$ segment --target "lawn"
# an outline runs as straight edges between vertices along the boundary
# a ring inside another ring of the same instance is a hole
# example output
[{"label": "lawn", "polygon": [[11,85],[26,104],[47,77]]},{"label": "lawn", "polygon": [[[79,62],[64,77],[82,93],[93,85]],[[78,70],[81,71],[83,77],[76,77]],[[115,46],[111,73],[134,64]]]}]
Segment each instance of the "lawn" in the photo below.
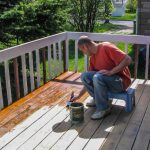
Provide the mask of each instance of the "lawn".
[{"label": "lawn", "polygon": [[98,33],[102,33],[106,32],[110,31],[108,32],[113,31],[115,34],[115,30],[116,31],[121,28],[125,26],[123,25],[117,25],[109,23],[108,24],[100,23],[96,23],[94,30],[94,32]]},{"label": "lawn", "polygon": [[132,21],[136,19],[136,13],[125,13],[125,15],[123,16],[118,16],[114,17],[116,16],[111,16],[111,18],[109,19],[114,20],[128,21]]}]

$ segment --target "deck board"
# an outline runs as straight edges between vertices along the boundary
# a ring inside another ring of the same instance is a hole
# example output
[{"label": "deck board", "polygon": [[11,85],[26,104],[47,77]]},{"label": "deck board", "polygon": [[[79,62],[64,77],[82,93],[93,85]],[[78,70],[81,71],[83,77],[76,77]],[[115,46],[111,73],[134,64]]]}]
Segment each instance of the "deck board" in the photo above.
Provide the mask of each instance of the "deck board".
[{"label": "deck board", "polygon": [[149,94],[150,88],[149,84],[148,86],[146,85],[142,94],[142,98],[141,96],[139,103],[136,106],[136,108],[133,114],[130,119],[128,124],[125,130],[117,147],[117,150],[124,150],[131,149],[134,143],[136,137],[139,130],[139,128],[142,122],[144,115],[149,103]]},{"label": "deck board", "polygon": [[150,128],[149,130],[150,123],[149,125],[150,121],[150,103],[149,101],[148,107],[145,114],[143,121],[140,127],[139,131],[137,135],[136,140],[133,147],[133,150],[136,150],[147,149],[149,143],[150,137]]},{"label": "deck board", "polygon": [[114,104],[111,115],[104,119],[92,137],[91,136],[88,142],[85,146],[84,149],[87,150],[95,149],[99,149],[105,141],[110,132],[112,132],[112,131],[117,120],[119,115],[120,115],[120,114],[122,110],[124,108],[120,106],[124,106],[124,103],[118,101],[115,103]]},{"label": "deck board", "polygon": [[[120,150],[125,149],[144,149],[150,149],[150,125],[149,127],[150,119],[150,100],[149,96],[150,86],[150,81],[146,81],[138,79],[134,80],[131,87],[136,89],[136,106],[132,113],[126,113],[124,109],[124,101],[113,100],[113,104],[112,111],[111,115],[103,119],[98,121],[94,121],[90,119],[91,115],[95,109],[85,107],[85,119],[83,123],[73,125],[70,121],[69,110],[65,108],[65,103],[68,99],[72,90],[79,92],[83,86],[80,80],[80,74],[78,73],[66,72],[54,80],[49,82],[46,84],[7,108],[1,111],[0,112],[0,149],[7,150],[17,150],[15,149],[22,150],[30,149],[41,150],[46,150],[50,149],[54,150],[71,149],[87,149],[85,150],[98,149],[107,150],[112,149],[116,149]],[[86,103],[85,101],[91,99],[86,92],[79,101]]]},{"label": "deck board", "polygon": [[[27,114],[25,115],[25,113],[23,112],[27,112],[29,111],[29,115],[30,114],[35,111],[39,109],[43,104],[43,106],[46,105],[44,104],[49,102],[49,101],[48,97],[46,101],[45,102],[45,98],[43,94],[41,93],[43,93],[50,96],[55,94],[59,91],[54,91],[54,89],[58,88],[60,85],[60,83],[50,82],[46,84],[47,85],[41,87],[35,91],[31,93],[25,97],[21,99],[7,108],[3,110],[0,112],[0,136],[1,136],[5,133],[4,130],[5,128],[7,132],[11,129],[11,128],[17,124],[17,121],[14,120],[18,118],[18,115],[21,115],[21,117],[23,117],[23,115],[20,114],[22,113],[26,116],[24,116],[25,119]],[[57,79],[61,80],[65,79],[74,73],[66,73],[64,74]],[[56,99],[53,98],[53,100],[51,97],[50,102],[50,104],[55,101],[56,103]],[[48,87],[50,87],[53,86],[53,90],[53,91],[48,89]],[[19,118],[18,120],[22,121],[23,119]],[[55,88],[53,85],[55,84]],[[1,130],[2,129],[3,127],[3,130]],[[33,111],[30,111],[31,110]],[[14,122],[14,125],[13,124]]]},{"label": "deck board", "polygon": [[[27,149],[28,145],[31,149],[35,147],[36,147],[36,145],[42,141],[45,137],[47,137],[50,132],[52,132],[52,130],[53,126],[57,123],[65,120],[69,115],[69,111],[65,109],[66,107],[64,106],[60,109],[62,110],[58,112],[58,107],[56,110],[57,114],[55,114],[51,112],[48,112],[50,113],[44,116],[44,120],[38,120],[38,122],[36,122],[36,123],[39,129],[40,122],[42,127],[41,126],[40,130],[35,131],[37,132],[34,131],[36,127],[35,128],[32,124],[32,129],[29,130],[29,128],[24,132],[22,136],[27,135],[29,136],[25,139],[27,140],[22,140],[22,137],[21,140],[19,143],[21,145],[17,148],[22,149]],[[48,117],[52,114],[53,114],[54,118],[51,120],[50,121]],[[14,140],[17,142],[18,142],[18,139]],[[45,121],[46,121],[46,123],[42,122]],[[69,95],[70,97],[70,92]],[[25,133],[28,132],[29,132],[29,133]],[[33,130],[33,134],[32,132]],[[30,133],[30,135],[28,134]]]},{"label": "deck board", "polygon": [[149,141],[148,150],[150,150],[150,139]]},{"label": "deck board", "polygon": [[[112,133],[111,131],[105,142],[102,146],[101,149],[104,150],[112,149],[112,150],[116,149],[117,145],[121,138],[123,133],[124,133],[124,129],[125,130],[128,123],[130,119],[133,114],[133,112],[129,114],[127,113],[123,110],[119,116],[116,122]],[[143,90],[145,86],[144,84],[143,86],[143,80],[137,80],[133,83],[135,84],[133,85],[136,89],[135,98],[136,96],[136,106],[137,104],[138,103],[143,92]]]},{"label": "deck board", "polygon": [[[51,148],[58,140],[60,143],[61,140],[59,140],[63,135],[63,140],[64,138],[64,134],[67,134],[68,131],[72,131],[72,130],[76,128],[74,127],[80,127],[80,129],[84,127],[84,125],[86,125],[88,118],[92,111],[86,108],[86,107],[85,105],[85,110],[84,115],[85,113],[85,119],[86,119],[84,123],[82,124],[79,125],[81,126],[75,126],[71,124],[70,120],[70,116],[67,117],[67,119],[61,122],[57,122],[54,127],[57,127],[52,129],[54,130],[41,142],[41,143],[37,145],[35,149],[38,150],[47,149]],[[52,142],[49,142],[50,141]],[[64,145],[63,146],[64,148]]]},{"label": "deck board", "polygon": [[[43,92],[39,91],[33,98],[29,100],[33,100],[35,104],[31,105],[33,106],[31,107],[36,106],[38,107],[35,109],[42,107],[40,106],[45,106],[45,105],[53,108],[58,102],[60,106],[64,106],[65,105],[65,101],[70,97],[70,95],[72,88],[70,90],[70,83],[68,88],[68,81],[70,81],[70,82],[78,79],[80,75],[78,74],[73,74],[69,72],[66,74],[62,76],[62,77],[57,78],[60,79],[55,83],[58,84],[57,88],[57,92],[54,87],[50,88],[52,89],[47,88],[52,86],[49,82],[43,90],[43,86],[42,88]],[[30,124],[27,125],[22,127],[20,131],[17,130],[19,129],[13,131],[13,136],[11,131],[10,133],[9,131],[8,135],[4,136],[7,138],[0,139],[0,148],[2,148],[6,142],[6,140],[8,144],[9,140],[12,140],[13,137],[17,136],[17,134],[18,134],[27,128],[29,127],[32,122],[31,120]],[[18,111],[18,107],[17,109],[14,113],[17,111],[18,114],[17,119],[20,121],[22,121],[22,119],[27,113],[30,114],[32,113],[34,109],[26,110],[23,114],[19,114]],[[40,105],[37,101],[37,98],[41,97],[45,97],[43,98],[45,102],[45,103],[40,102]],[[66,77],[68,78],[64,81],[65,83],[58,82],[61,78],[61,80],[64,79],[64,76]],[[16,118],[15,118],[11,120],[13,122],[9,122],[9,124],[13,124]],[[49,95],[48,96],[47,90],[48,92],[48,89],[53,93]],[[30,102],[26,104],[29,104],[31,101],[28,100],[28,97],[30,98],[28,95],[27,97],[27,101]],[[59,91],[61,91],[61,94],[58,97],[58,92],[60,93]],[[81,88],[79,87],[78,87],[79,89],[76,89],[73,87],[74,90],[78,90]],[[7,133],[9,129],[7,127]],[[3,129],[4,128],[0,128],[2,131]],[[21,116],[20,119],[18,116]],[[9,116],[8,119],[9,121]],[[20,130],[20,125],[19,128]],[[20,105],[19,107],[21,107]],[[3,142],[4,140],[4,144]]]}]

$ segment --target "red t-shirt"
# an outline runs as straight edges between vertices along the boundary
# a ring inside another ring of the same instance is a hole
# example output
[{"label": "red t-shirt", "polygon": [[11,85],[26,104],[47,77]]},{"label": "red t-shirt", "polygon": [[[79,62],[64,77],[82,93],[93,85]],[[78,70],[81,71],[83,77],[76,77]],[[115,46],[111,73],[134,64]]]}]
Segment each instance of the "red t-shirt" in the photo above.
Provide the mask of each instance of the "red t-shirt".
[{"label": "red t-shirt", "polygon": [[[104,42],[99,44],[96,54],[94,54],[91,56],[90,57],[90,62],[89,71],[99,71],[103,69],[107,70],[111,70],[112,69],[116,66],[120,64],[123,59],[125,58],[126,54],[118,48],[113,44],[108,42]],[[118,75],[122,78],[123,82],[124,89],[127,89],[131,83],[131,77],[130,72],[128,68],[129,67],[124,67],[123,70],[122,70],[116,74]]]}]

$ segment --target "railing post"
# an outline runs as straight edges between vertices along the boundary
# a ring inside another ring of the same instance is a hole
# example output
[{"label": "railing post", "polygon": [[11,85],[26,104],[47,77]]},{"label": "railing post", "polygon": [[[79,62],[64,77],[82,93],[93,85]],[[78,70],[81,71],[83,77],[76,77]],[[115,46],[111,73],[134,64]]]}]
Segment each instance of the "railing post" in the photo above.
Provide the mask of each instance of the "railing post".
[{"label": "railing post", "polygon": [[54,79],[57,75],[57,60],[56,47],[56,43],[53,43],[53,53],[54,67]]},{"label": "railing post", "polygon": [[13,59],[14,71],[15,80],[16,90],[16,98],[19,99],[20,97],[20,89],[19,78],[18,65],[17,58],[15,58]]},{"label": "railing post", "polygon": [[88,71],[89,63],[89,58],[85,53],[84,55],[84,71]]},{"label": "railing post", "polygon": [[61,42],[59,40],[58,45],[58,51],[59,55],[58,53],[59,57],[58,55],[59,59],[59,74],[63,73],[62,72],[62,53],[61,46]]},{"label": "railing post", "polygon": [[67,71],[66,66],[66,41],[63,41],[63,69],[65,73]]},{"label": "railing post", "polygon": [[42,49],[42,56],[43,70],[43,82],[45,85],[46,81],[46,57],[45,53],[46,51],[46,47]]},{"label": "railing post", "polygon": [[52,63],[51,50],[51,45],[49,45],[48,48],[48,66],[49,78],[51,81],[52,77],[52,70],[51,65],[52,67],[51,63]]},{"label": "railing post", "polygon": [[25,96],[28,92],[27,78],[27,74],[25,73],[27,72],[26,69],[26,59],[25,54],[21,56],[22,68],[23,84],[24,94]]},{"label": "railing post", "polygon": [[30,76],[30,82],[31,90],[32,92],[35,88],[34,76],[33,63],[33,53],[31,52],[29,52],[29,62]]},{"label": "railing post", "polygon": [[4,60],[5,70],[5,74],[6,84],[7,96],[8,104],[9,106],[12,102],[12,97],[11,88],[10,79],[9,66],[9,62],[7,59],[5,62]]},{"label": "railing post", "polygon": [[78,40],[75,40],[75,72],[78,72]]},{"label": "railing post", "polygon": [[134,62],[135,60],[134,67],[134,77],[136,80],[137,76],[138,67],[139,55],[139,45],[134,45],[134,49],[133,47],[134,51]]},{"label": "railing post", "polygon": [[37,81],[36,80],[37,87],[40,87],[40,83],[41,79],[40,74],[40,60],[39,53],[39,49],[37,49],[36,52],[36,66],[37,78],[36,77]]},{"label": "railing post", "polygon": [[2,85],[1,80],[1,75],[0,77],[0,109],[4,108],[3,95],[2,90],[2,86],[1,83]]},{"label": "railing post", "polygon": [[149,68],[149,44],[147,44],[146,47],[146,58],[145,71],[145,79],[148,80]]}]

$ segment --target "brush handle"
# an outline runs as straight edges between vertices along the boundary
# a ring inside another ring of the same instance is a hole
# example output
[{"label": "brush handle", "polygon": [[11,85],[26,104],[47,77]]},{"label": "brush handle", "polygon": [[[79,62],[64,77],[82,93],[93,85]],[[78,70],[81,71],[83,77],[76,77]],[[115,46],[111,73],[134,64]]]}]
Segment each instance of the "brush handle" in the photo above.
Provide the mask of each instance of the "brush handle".
[{"label": "brush handle", "polygon": [[69,101],[71,101],[71,100],[74,96],[74,91],[72,91],[71,96]]}]

